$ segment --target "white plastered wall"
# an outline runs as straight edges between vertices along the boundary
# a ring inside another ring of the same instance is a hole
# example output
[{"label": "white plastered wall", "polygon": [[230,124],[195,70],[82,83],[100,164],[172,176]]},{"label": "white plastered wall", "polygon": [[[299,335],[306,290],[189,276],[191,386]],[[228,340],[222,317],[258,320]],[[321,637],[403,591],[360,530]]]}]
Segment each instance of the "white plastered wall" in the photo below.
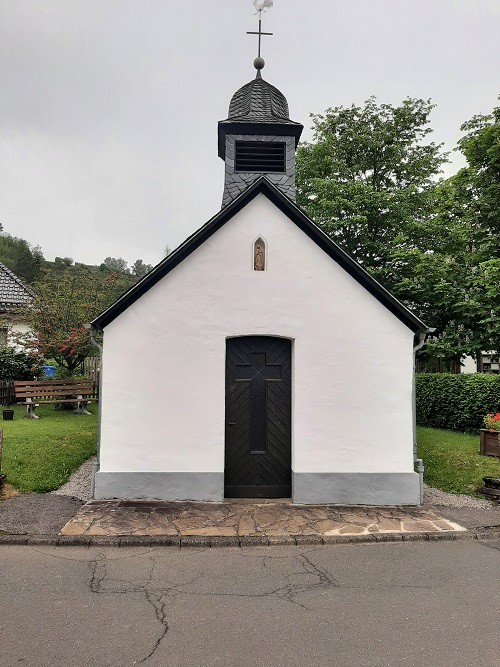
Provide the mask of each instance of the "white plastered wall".
[{"label": "white plastered wall", "polygon": [[7,344],[11,347],[21,350],[25,349],[25,346],[20,343],[16,336],[19,335],[23,335],[32,334],[33,330],[28,324],[13,322],[9,324],[9,331],[7,337]]},{"label": "white plastered wall", "polygon": [[470,356],[466,356],[461,359],[462,366],[461,367],[461,372],[466,374],[477,373],[477,360]]},{"label": "white plastered wall", "polygon": [[33,332],[33,330],[28,324],[20,323],[13,323],[10,325],[10,329],[13,333],[20,334],[28,334]]},{"label": "white plastered wall", "polygon": [[[105,328],[104,341],[100,471],[105,472],[223,472],[224,464],[225,341],[228,337],[246,335],[284,336],[293,340],[292,469],[297,472],[412,472],[412,332],[341,268],[263,195],[258,196],[185,260]],[[259,235],[267,242],[267,271],[253,271],[252,245]]]}]

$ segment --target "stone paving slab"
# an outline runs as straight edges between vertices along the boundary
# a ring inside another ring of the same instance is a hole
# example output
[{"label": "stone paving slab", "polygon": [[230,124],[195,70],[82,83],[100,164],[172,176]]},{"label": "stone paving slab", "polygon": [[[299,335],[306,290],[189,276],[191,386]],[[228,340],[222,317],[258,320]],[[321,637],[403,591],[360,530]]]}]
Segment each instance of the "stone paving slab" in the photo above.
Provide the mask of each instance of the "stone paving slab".
[{"label": "stone paving slab", "polygon": [[222,503],[201,503],[146,501],[137,500],[133,501],[91,501],[82,506],[74,517],[64,525],[59,534],[63,536],[99,537],[132,537],[171,538],[198,545],[213,540],[219,543],[235,543],[260,539],[270,543],[284,543],[288,540],[297,541],[320,539],[324,542],[330,538],[374,537],[385,535],[396,535],[411,539],[411,535],[455,533],[466,531],[464,527],[440,516],[432,510],[420,507],[355,507],[295,505],[288,501],[257,501],[228,500]]}]

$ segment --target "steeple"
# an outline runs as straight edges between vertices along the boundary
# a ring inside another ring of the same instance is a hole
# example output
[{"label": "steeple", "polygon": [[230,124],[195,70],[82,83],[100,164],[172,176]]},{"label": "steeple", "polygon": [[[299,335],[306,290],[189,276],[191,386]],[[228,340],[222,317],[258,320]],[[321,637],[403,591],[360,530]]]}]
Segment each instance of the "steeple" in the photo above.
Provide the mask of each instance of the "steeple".
[{"label": "steeple", "polygon": [[262,34],[272,34],[262,32],[260,14],[259,10],[259,32],[251,34],[259,34],[259,54],[253,63],[257,71],[255,78],[233,94],[229,107],[228,118],[218,123],[218,156],[225,161],[225,182],[222,206],[226,206],[256,180],[264,175],[289,198],[295,200],[295,152],[303,127],[300,123],[290,120],[287,100],[280,91],[262,78],[261,71],[266,64],[260,54],[260,42]]}]

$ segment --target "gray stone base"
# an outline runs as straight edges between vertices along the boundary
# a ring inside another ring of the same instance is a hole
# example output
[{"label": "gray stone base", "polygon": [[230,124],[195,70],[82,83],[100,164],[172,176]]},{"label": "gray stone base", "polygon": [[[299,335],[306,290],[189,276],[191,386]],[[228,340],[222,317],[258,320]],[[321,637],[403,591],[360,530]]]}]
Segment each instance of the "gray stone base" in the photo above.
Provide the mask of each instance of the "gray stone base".
[{"label": "gray stone base", "polygon": [[375,505],[420,505],[420,479],[418,474],[413,472],[405,473],[298,473],[292,472],[292,482],[293,502],[299,504]]},{"label": "gray stone base", "polygon": [[184,500],[222,502],[224,485],[224,473],[146,472],[100,472],[95,473],[95,482],[94,499],[101,499],[117,498],[122,499],[154,499],[170,501]]},{"label": "gray stone base", "polygon": [[[420,479],[418,473],[298,473],[292,472],[293,503],[300,504],[375,505],[420,505]],[[94,499],[155,499],[169,501],[201,501],[222,502],[224,498],[224,473],[148,472],[99,472],[95,474]]]}]

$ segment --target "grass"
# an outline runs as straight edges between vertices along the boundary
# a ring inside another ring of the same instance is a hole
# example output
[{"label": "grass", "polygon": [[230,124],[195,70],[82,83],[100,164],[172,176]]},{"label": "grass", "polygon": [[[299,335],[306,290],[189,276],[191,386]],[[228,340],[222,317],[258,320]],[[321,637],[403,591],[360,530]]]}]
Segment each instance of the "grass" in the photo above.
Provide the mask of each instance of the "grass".
[{"label": "grass", "polygon": [[61,486],[81,463],[96,453],[97,429],[97,408],[94,404],[86,408],[93,412],[91,416],[75,415],[72,410],[54,410],[53,405],[40,405],[36,411],[41,419],[35,420],[23,418],[24,410],[21,406],[14,406],[14,421],[0,421],[4,434],[2,470],[7,476],[6,481],[20,491],[43,492],[54,490]]},{"label": "grass", "polygon": [[[14,408],[15,420],[0,423],[4,433],[4,447],[2,470],[7,476],[9,495],[16,491],[46,492],[59,488],[80,465],[95,453],[97,436],[97,405],[90,405],[91,416],[74,415],[72,411],[55,411],[51,405],[41,405],[37,410],[40,420],[23,419],[24,409],[18,406]],[[500,459],[479,455],[479,435],[469,435],[452,431],[418,427],[418,451],[425,464],[425,482],[431,486],[448,492],[479,496],[475,489],[482,484],[482,476],[500,477]]]},{"label": "grass", "polygon": [[423,458],[425,467],[424,480],[430,486],[451,493],[458,493],[480,497],[475,488],[483,485],[482,478],[488,476],[500,478],[500,459],[479,455],[479,434],[472,435],[446,430],[418,427],[417,432],[417,437],[419,457]]}]

